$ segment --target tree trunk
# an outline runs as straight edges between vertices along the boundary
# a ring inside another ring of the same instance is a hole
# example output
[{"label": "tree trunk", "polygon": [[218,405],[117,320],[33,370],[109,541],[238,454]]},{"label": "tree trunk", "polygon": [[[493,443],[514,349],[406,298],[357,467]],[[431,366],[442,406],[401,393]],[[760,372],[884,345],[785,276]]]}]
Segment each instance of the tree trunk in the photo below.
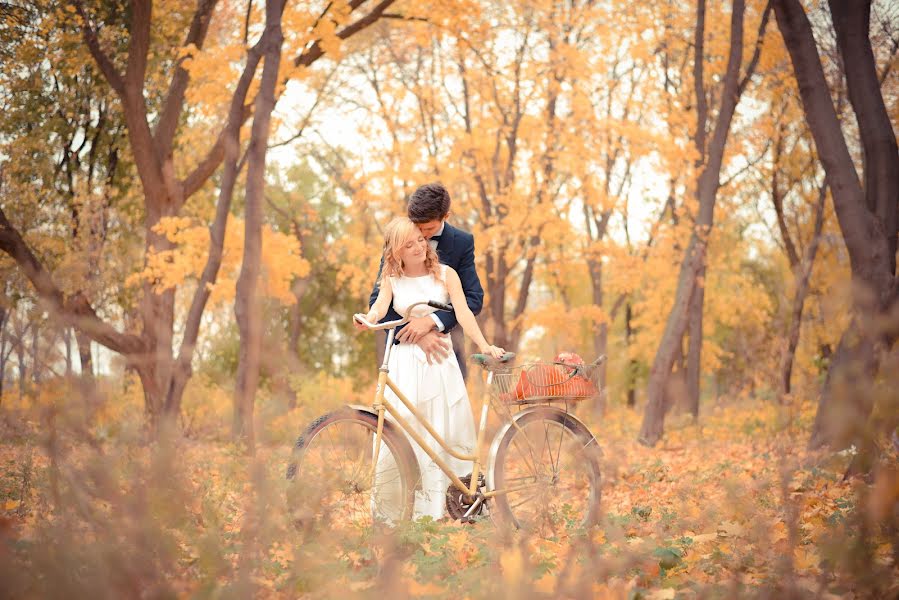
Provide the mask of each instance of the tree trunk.
[{"label": "tree trunk", "polygon": [[505,348],[510,351],[516,351],[511,345],[505,315],[506,279],[508,275],[508,269],[503,254],[505,249],[500,249],[496,252],[491,254],[495,266],[492,279],[488,273],[487,285],[489,302],[489,313],[494,327],[492,344]]},{"label": "tree trunk", "polygon": [[[291,364],[290,368],[290,372],[296,374],[300,374],[303,368],[303,364],[299,352],[299,346],[302,330],[302,307],[300,301],[303,295],[295,293],[297,301],[291,308],[291,313],[287,344],[288,359]],[[288,409],[293,410],[297,404],[297,391],[291,388],[288,400]]]},{"label": "tree trunk", "polygon": [[[704,287],[698,283],[705,275],[706,268],[704,262],[695,277],[697,287],[693,292],[687,310],[687,335],[688,339],[686,375],[680,373],[678,382],[686,385],[686,405],[694,416],[698,415],[701,360],[703,308],[704,302]],[[697,122],[694,135],[694,143],[697,153],[697,158],[693,168],[700,172],[706,160],[709,110],[705,87],[704,72],[704,49],[705,15],[706,9],[705,0],[697,0],[697,23],[694,35],[694,94],[697,105]]]},{"label": "tree trunk", "polygon": [[[713,222],[713,215],[724,151],[731,121],[742,90],[754,70],[768,14],[767,8],[763,15],[756,50],[742,83],[739,78],[742,59],[743,25],[745,9],[744,0],[735,0],[732,7],[730,49],[721,97],[721,104],[707,155],[707,160],[698,180],[697,193],[699,208],[694,228],[680,270],[674,303],[671,311],[650,372],[647,388],[647,403],[638,440],[642,443],[651,446],[658,442],[664,432],[665,398],[669,378],[688,323],[689,310],[700,283],[700,274],[704,272],[708,240]],[[696,300],[700,312],[701,302]],[[700,55],[695,60],[703,60]]]},{"label": "tree trunk", "polygon": [[[628,361],[628,365],[626,382],[627,388],[627,406],[634,409],[636,395],[635,391],[636,385],[636,373],[637,363],[632,357]],[[630,347],[633,335],[632,320],[632,307],[630,301],[628,301],[625,308],[625,343],[627,354],[630,355]]]},{"label": "tree trunk", "polygon": [[826,198],[826,184],[820,188],[818,202],[816,207],[814,231],[803,259],[794,269],[794,276],[796,283],[786,343],[780,362],[780,380],[779,399],[782,404],[791,392],[791,375],[794,358],[800,335],[804,303],[809,291],[811,277],[815,259],[821,236]]},{"label": "tree trunk", "polygon": [[[162,390],[158,386],[159,379],[154,370],[154,365],[150,360],[143,363],[136,363],[134,369],[140,380],[146,407],[155,406],[161,407],[164,403],[165,396]],[[164,418],[165,415],[161,413],[147,413],[147,427],[150,438],[155,440],[160,438],[160,432],[164,429],[174,425],[174,420]]]},{"label": "tree trunk", "polygon": [[18,314],[14,316],[13,323],[15,337],[14,344],[18,365],[18,381],[19,379],[18,394],[20,400],[25,393],[27,377],[27,370],[25,358],[25,348],[23,339],[27,332],[27,326],[23,328]]},{"label": "tree trunk", "polygon": [[18,391],[19,399],[21,400],[25,393],[27,385],[27,369],[25,359],[24,345],[22,343],[20,339],[17,343],[18,374],[19,382]]},{"label": "tree trunk", "polygon": [[[163,390],[167,389],[171,381],[174,358],[172,349],[174,322],[174,290],[158,294],[148,288],[144,293],[143,312],[144,328],[152,364],[150,371],[154,376],[153,392],[145,395],[145,408],[154,430],[160,419],[164,417],[164,405],[165,397]],[[158,247],[147,252],[159,252]]]},{"label": "tree trunk", "polygon": [[278,75],[283,37],[281,27],[283,0],[267,0],[266,5],[266,23],[264,53],[265,59],[254,116],[248,153],[246,193],[244,254],[236,291],[235,310],[240,336],[240,346],[234,412],[233,435],[245,443],[249,453],[255,452],[255,439],[253,422],[255,393],[258,383],[262,328],[262,319],[259,293],[257,287],[260,270],[262,245],[262,210],[264,195],[266,154]]},{"label": "tree trunk", "polygon": [[697,283],[688,310],[688,347],[687,351],[685,380],[686,390],[686,408],[694,417],[698,417],[699,411],[701,359],[701,351],[703,335],[703,312],[706,268],[703,263],[696,277]]},{"label": "tree trunk", "polygon": [[[602,264],[600,260],[590,260],[588,264],[591,277],[592,289],[592,301],[594,305],[601,308],[603,305],[603,281]],[[604,322],[599,325],[598,331],[594,334],[594,358],[607,354],[608,338],[608,323]],[[603,399],[607,385],[607,361],[604,361],[599,367],[599,383],[601,394],[597,401],[595,408],[597,412],[602,410]]]},{"label": "tree trunk", "polygon": [[8,336],[6,327],[9,317],[10,311],[4,306],[0,304],[0,403],[2,403],[6,372],[7,352],[7,344]]},{"label": "tree trunk", "polygon": [[[654,446],[663,435],[665,421],[665,397],[669,379],[676,355],[681,346],[688,321],[690,307],[697,289],[698,277],[705,270],[706,248],[712,226],[719,175],[730,123],[739,98],[740,84],[738,80],[743,53],[743,20],[746,4],[741,0],[735,0],[731,14],[730,51],[721,98],[721,105],[708,153],[708,159],[699,177],[697,188],[699,207],[695,226],[680,269],[674,301],[656,356],[649,373],[646,408],[638,440],[643,444]],[[702,60],[702,56],[697,56],[695,60]],[[697,301],[700,312],[702,304]]]},{"label": "tree trunk", "polygon": [[81,370],[81,378],[92,387],[94,383],[94,377],[90,338],[82,332],[76,330],[75,336],[80,360]]},{"label": "tree trunk", "polygon": [[807,121],[824,168],[837,216],[849,256],[853,283],[853,316],[834,356],[823,389],[810,442],[812,448],[827,444],[843,447],[865,426],[872,407],[868,389],[878,368],[878,347],[892,347],[899,332],[879,324],[896,304],[895,258],[897,227],[896,213],[899,202],[899,156],[895,138],[880,91],[868,34],[870,2],[829,2],[843,64],[853,66],[845,71],[848,95],[858,121],[865,162],[865,189],[861,186],[828,89],[809,20],[799,0],[776,0],[775,15],[793,65]]},{"label": "tree trunk", "polygon": [[70,378],[72,374],[72,350],[71,345],[72,332],[71,328],[64,328],[63,333],[63,340],[65,348],[65,377]]},{"label": "tree trunk", "polygon": [[665,416],[674,408],[679,406],[682,408],[686,403],[686,366],[687,362],[682,343],[677,345],[675,352],[675,359],[671,375],[666,383],[666,387],[664,391],[663,410]]},{"label": "tree trunk", "polygon": [[41,364],[41,360],[39,356],[40,328],[38,327],[36,322],[32,322],[31,335],[32,339],[31,348],[31,356],[32,374],[31,374],[33,383],[38,384],[41,382],[42,371]]},{"label": "tree trunk", "polygon": [[173,374],[165,398],[166,413],[173,421],[180,413],[180,408],[185,388],[192,374],[192,362],[204,310],[210,296],[211,285],[215,284],[223,256],[223,249],[227,223],[239,170],[240,131],[244,118],[244,103],[261,58],[264,40],[260,39],[248,52],[247,62],[231,99],[228,120],[222,135],[223,145],[223,170],[214,220],[210,227],[210,239],[209,254],[192,301],[185,323],[185,331]]},{"label": "tree trunk", "polygon": [[829,444],[835,448],[844,448],[863,438],[868,418],[873,407],[873,381],[878,369],[878,351],[872,337],[864,332],[858,317],[854,317],[844,333],[832,358],[825,382],[809,445],[816,448]]},{"label": "tree trunk", "polygon": [[661,438],[664,430],[664,421],[668,383],[677,355],[680,351],[684,332],[686,328],[688,310],[692,295],[695,289],[693,278],[703,264],[705,251],[704,244],[695,234],[691,238],[681,268],[673,307],[668,319],[656,356],[650,369],[647,391],[647,403],[639,437],[641,443],[652,446]]},{"label": "tree trunk", "polygon": [[881,221],[888,245],[887,255],[889,272],[896,275],[897,232],[899,228],[899,152],[890,117],[886,109],[869,37],[871,0],[828,0],[847,84],[847,92],[857,120],[863,151],[864,190],[866,207]]}]

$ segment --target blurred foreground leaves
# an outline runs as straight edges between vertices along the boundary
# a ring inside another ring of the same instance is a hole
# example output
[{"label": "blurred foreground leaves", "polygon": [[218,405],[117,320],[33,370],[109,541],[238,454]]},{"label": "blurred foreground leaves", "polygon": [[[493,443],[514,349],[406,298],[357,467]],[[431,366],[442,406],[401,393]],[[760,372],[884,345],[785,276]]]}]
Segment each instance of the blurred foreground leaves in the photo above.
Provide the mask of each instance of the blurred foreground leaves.
[{"label": "blurred foreground leaves", "polygon": [[894,597],[899,590],[896,532],[899,521],[899,484],[895,455],[887,455],[869,484],[860,478],[842,480],[851,455],[804,450],[813,410],[810,404],[788,408],[755,400],[737,399],[710,409],[699,423],[675,416],[664,446],[652,450],[633,443],[639,415],[613,406],[602,420],[589,423],[604,447],[603,523],[593,531],[561,531],[546,540],[497,530],[489,518],[473,525],[425,520],[386,531],[354,531],[333,523],[321,530],[295,529],[285,506],[286,486],[283,473],[290,448],[289,429],[299,430],[305,418],[299,409],[279,415],[255,459],[246,458],[233,446],[210,437],[174,438],[154,447],[144,444],[138,427],[84,427],[63,409],[7,404],[0,419],[0,578],[4,583],[0,597],[391,597],[521,598],[526,597],[665,598],[716,597]]}]

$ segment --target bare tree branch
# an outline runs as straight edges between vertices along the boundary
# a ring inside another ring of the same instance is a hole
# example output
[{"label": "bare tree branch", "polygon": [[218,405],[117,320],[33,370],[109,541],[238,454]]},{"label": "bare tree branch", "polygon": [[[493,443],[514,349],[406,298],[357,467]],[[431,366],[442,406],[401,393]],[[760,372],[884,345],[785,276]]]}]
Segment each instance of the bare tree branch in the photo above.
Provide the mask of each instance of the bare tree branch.
[{"label": "bare tree branch", "polygon": [[36,290],[40,299],[45,302],[57,318],[61,319],[65,324],[76,327],[97,342],[119,353],[132,358],[144,352],[145,345],[142,339],[135,335],[120,333],[98,317],[82,292],[67,296],[57,287],[50,274],[33,253],[18,231],[11,225],[1,207],[0,209],[0,249],[14,259]]},{"label": "bare tree branch", "polygon": [[[188,174],[182,182],[183,194],[185,198],[189,197],[199,189],[212,175],[221,163],[224,157],[225,143],[225,139],[227,136],[227,122],[207,154],[200,162],[191,173]],[[252,106],[248,104],[243,107],[241,122],[242,125],[252,113]]]},{"label": "bare tree branch", "polygon": [[273,143],[269,145],[269,149],[287,145],[300,138],[303,134],[311,122],[315,110],[319,105],[327,92],[327,88],[333,77],[335,76],[336,70],[332,70],[327,76],[316,96],[315,100],[303,118],[296,133],[283,141]]},{"label": "bare tree branch", "polygon": [[[154,134],[157,147],[165,153],[170,151],[180,116],[183,110],[184,102],[184,96],[189,80],[189,75],[182,65],[188,57],[182,56],[175,65],[175,73],[172,79],[164,101],[161,115]],[[212,12],[218,0],[200,0],[183,46],[195,45],[197,49],[202,48],[207,33]]]},{"label": "bare tree branch", "polygon": [[[382,0],[370,13],[338,32],[337,37],[342,40],[346,39],[366,28],[377,21],[395,0]],[[293,63],[295,67],[304,66],[309,66],[324,55],[325,51],[321,45],[320,40],[316,40],[310,47],[294,59]],[[349,3],[352,12],[365,2],[362,0],[354,0]]]},{"label": "bare tree branch", "polygon": [[150,30],[152,15],[152,0],[131,0],[131,22],[129,30],[130,34],[127,66],[124,78],[126,96],[130,96],[140,94],[142,102],[142,93],[148,60],[150,40]]},{"label": "bare tree branch", "polygon": [[773,6],[773,0],[768,0],[761,19],[758,31],[756,42],[753,54],[747,66],[746,72],[738,87],[738,96],[742,94],[751,78],[758,64],[763,43],[766,29]]},{"label": "bare tree branch", "polygon": [[85,42],[91,54],[94,58],[107,81],[120,97],[124,95],[124,81],[122,76],[115,67],[111,60],[101,48],[99,42],[96,32],[93,28],[87,15],[81,0],[74,0],[74,6],[78,14],[81,18],[81,28]]}]

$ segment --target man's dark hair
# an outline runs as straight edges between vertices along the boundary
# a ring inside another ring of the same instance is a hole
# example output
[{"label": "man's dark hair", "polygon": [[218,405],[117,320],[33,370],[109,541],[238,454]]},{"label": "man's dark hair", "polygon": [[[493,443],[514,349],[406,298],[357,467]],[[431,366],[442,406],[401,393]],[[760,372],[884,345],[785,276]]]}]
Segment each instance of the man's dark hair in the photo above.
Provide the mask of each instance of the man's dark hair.
[{"label": "man's dark hair", "polygon": [[424,223],[432,221],[445,219],[449,212],[450,204],[450,196],[445,187],[440,183],[428,183],[417,188],[409,198],[407,212],[409,219],[416,223]]}]

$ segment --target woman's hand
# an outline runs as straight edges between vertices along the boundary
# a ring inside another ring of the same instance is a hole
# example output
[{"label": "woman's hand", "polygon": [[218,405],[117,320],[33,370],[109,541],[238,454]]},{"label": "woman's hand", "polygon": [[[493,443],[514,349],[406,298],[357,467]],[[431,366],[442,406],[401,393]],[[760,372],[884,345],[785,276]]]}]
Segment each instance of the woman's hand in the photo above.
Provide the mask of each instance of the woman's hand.
[{"label": "woman's hand", "polygon": [[506,352],[502,347],[491,345],[481,349],[481,352],[495,359],[500,359]]},{"label": "woman's hand", "polygon": [[374,311],[370,311],[366,314],[358,313],[354,314],[353,323],[354,326],[357,331],[363,331],[368,329],[368,327],[359,321],[356,317],[361,317],[370,323],[373,323],[377,321],[377,313]]}]

